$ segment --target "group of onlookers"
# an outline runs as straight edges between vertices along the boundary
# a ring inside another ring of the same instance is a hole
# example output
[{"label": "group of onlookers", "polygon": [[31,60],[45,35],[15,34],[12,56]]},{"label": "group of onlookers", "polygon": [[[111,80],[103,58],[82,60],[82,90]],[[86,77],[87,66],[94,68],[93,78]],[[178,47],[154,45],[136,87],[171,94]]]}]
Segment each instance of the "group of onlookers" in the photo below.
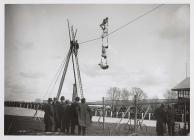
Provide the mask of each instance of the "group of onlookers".
[{"label": "group of onlookers", "polygon": [[45,115],[44,113],[45,131],[48,132],[54,132],[52,131],[59,132],[63,132],[68,135],[71,134],[71,135],[75,135],[75,131],[76,125],[78,128],[78,135],[85,135],[86,133],[86,128],[90,125],[91,121],[91,113],[89,108],[86,102],[85,98],[82,98],[80,104],[80,98],[78,97],[76,97],[74,102],[70,103],[70,101],[69,100],[65,100],[65,98],[63,95],[60,99],[61,101],[59,102],[55,97],[52,101],[52,97],[48,99],[48,104],[45,105],[44,109]]},{"label": "group of onlookers", "polygon": [[[92,116],[92,112],[86,103],[86,102],[85,98],[82,98],[80,103],[80,98],[78,97],[75,98],[74,102],[70,102],[69,100],[65,100],[65,96],[62,96],[59,101],[55,98],[50,98],[48,99],[48,103],[44,104],[36,103],[29,103],[21,102],[23,103],[15,102],[5,102],[6,107],[7,106],[12,106],[23,107],[28,108],[28,107],[36,109],[44,110],[45,114],[44,115],[45,131],[48,132],[60,131],[65,133],[66,134],[76,135],[75,134],[75,129],[77,125],[78,131],[77,135],[85,135],[86,133],[86,128],[90,125]],[[156,125],[156,132],[158,136],[168,135],[173,136],[171,135],[175,135],[175,116],[176,114],[173,105],[167,105],[161,104],[154,112],[154,116],[157,120]],[[108,110],[107,113],[108,115]],[[94,111],[93,114],[94,116]]]},{"label": "group of onlookers", "polygon": [[162,136],[167,134],[167,135],[171,136],[175,135],[174,129],[175,125],[175,111],[172,105],[165,106],[164,104],[161,104],[160,107],[155,110],[154,114],[156,118],[157,122],[156,123],[156,132],[158,136]]}]

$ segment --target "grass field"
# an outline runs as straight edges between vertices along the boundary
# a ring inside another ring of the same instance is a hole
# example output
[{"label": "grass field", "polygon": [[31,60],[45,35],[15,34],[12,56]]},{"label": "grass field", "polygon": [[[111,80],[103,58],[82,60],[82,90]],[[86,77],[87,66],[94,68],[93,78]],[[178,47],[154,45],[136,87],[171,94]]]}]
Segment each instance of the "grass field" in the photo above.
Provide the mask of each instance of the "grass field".
[{"label": "grass field", "polygon": [[[5,115],[4,130],[4,134],[7,135],[64,135],[64,133],[56,132],[45,133],[44,130],[44,123],[42,119],[40,120],[33,120],[33,118],[31,117],[29,117]],[[87,136],[110,136],[108,135],[117,136],[124,136],[133,135],[152,136],[156,135],[154,127],[147,127],[147,130],[145,129],[135,131],[138,133],[134,133],[134,131],[128,129],[129,127],[125,124],[121,124],[116,130],[116,124],[110,123],[105,123],[105,128],[103,131],[103,124],[101,123],[93,122],[91,126],[87,128]]]}]

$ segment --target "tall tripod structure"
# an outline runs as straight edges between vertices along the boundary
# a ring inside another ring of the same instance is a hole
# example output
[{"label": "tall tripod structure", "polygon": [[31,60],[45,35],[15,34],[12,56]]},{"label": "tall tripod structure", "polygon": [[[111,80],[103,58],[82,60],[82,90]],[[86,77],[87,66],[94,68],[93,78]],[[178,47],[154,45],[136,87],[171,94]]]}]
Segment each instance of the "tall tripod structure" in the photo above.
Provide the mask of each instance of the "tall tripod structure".
[{"label": "tall tripod structure", "polygon": [[80,71],[79,67],[78,54],[79,45],[77,40],[76,39],[77,28],[74,32],[73,26],[72,25],[70,30],[69,22],[67,19],[68,25],[69,35],[70,43],[70,47],[67,55],[66,58],[64,67],[61,79],[57,94],[57,99],[58,101],[62,90],[62,89],[64,81],[68,67],[70,59],[72,59],[73,69],[75,84],[74,82],[73,87],[73,95],[72,100],[74,100],[74,97],[78,96],[78,87],[79,89],[79,90],[81,98],[83,98],[84,97],[83,92],[81,77]]}]

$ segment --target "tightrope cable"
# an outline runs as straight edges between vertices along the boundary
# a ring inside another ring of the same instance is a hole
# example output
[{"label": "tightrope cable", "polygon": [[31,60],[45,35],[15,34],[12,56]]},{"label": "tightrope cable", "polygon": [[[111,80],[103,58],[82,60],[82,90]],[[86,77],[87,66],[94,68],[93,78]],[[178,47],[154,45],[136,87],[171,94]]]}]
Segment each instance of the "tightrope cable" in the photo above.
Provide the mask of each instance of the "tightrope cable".
[{"label": "tightrope cable", "polygon": [[[109,36],[114,33],[124,28],[130,24],[138,20],[146,15],[147,15],[159,8],[163,6],[165,4],[161,4],[157,6],[148,11],[133,19],[124,25],[121,26],[114,30],[110,32],[107,36]],[[101,39],[101,37],[99,37],[85,41],[79,43],[79,44],[83,44],[94,41]]]}]

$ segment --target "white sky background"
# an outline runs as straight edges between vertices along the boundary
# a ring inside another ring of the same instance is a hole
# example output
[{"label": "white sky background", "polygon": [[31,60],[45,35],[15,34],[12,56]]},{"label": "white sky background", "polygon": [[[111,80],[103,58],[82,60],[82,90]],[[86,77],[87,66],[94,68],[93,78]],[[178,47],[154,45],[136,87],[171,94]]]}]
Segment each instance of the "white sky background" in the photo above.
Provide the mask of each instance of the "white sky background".
[{"label": "white sky background", "polygon": [[[6,5],[5,10],[5,100],[19,100],[32,101],[38,98],[42,98],[46,99],[49,95],[45,95],[47,89],[59,67],[62,61],[65,57],[69,48],[69,41],[67,25],[67,17],[77,30],[78,28],[77,38],[79,42],[98,37],[101,33],[99,25],[105,17],[109,16],[109,32],[125,24],[131,20],[156,6],[157,5]],[[108,70],[104,71],[99,68],[98,64],[100,60],[101,50],[101,40],[81,45],[79,51],[79,61],[85,98],[89,101],[101,100],[103,96],[106,96],[106,91],[111,87],[116,86],[120,88],[130,88],[134,86],[142,88],[147,93],[150,98],[156,95],[160,98],[163,98],[163,93],[168,89],[170,89],[185,78],[186,68],[186,61],[188,64],[188,73],[190,73],[189,68],[189,12],[189,5],[165,5],[148,15],[147,15],[123,29],[111,35],[109,39],[108,60],[110,67]],[[71,62],[65,80],[62,93],[66,98],[71,99],[72,93],[73,75]],[[56,96],[58,86],[51,92],[50,96]]]}]

